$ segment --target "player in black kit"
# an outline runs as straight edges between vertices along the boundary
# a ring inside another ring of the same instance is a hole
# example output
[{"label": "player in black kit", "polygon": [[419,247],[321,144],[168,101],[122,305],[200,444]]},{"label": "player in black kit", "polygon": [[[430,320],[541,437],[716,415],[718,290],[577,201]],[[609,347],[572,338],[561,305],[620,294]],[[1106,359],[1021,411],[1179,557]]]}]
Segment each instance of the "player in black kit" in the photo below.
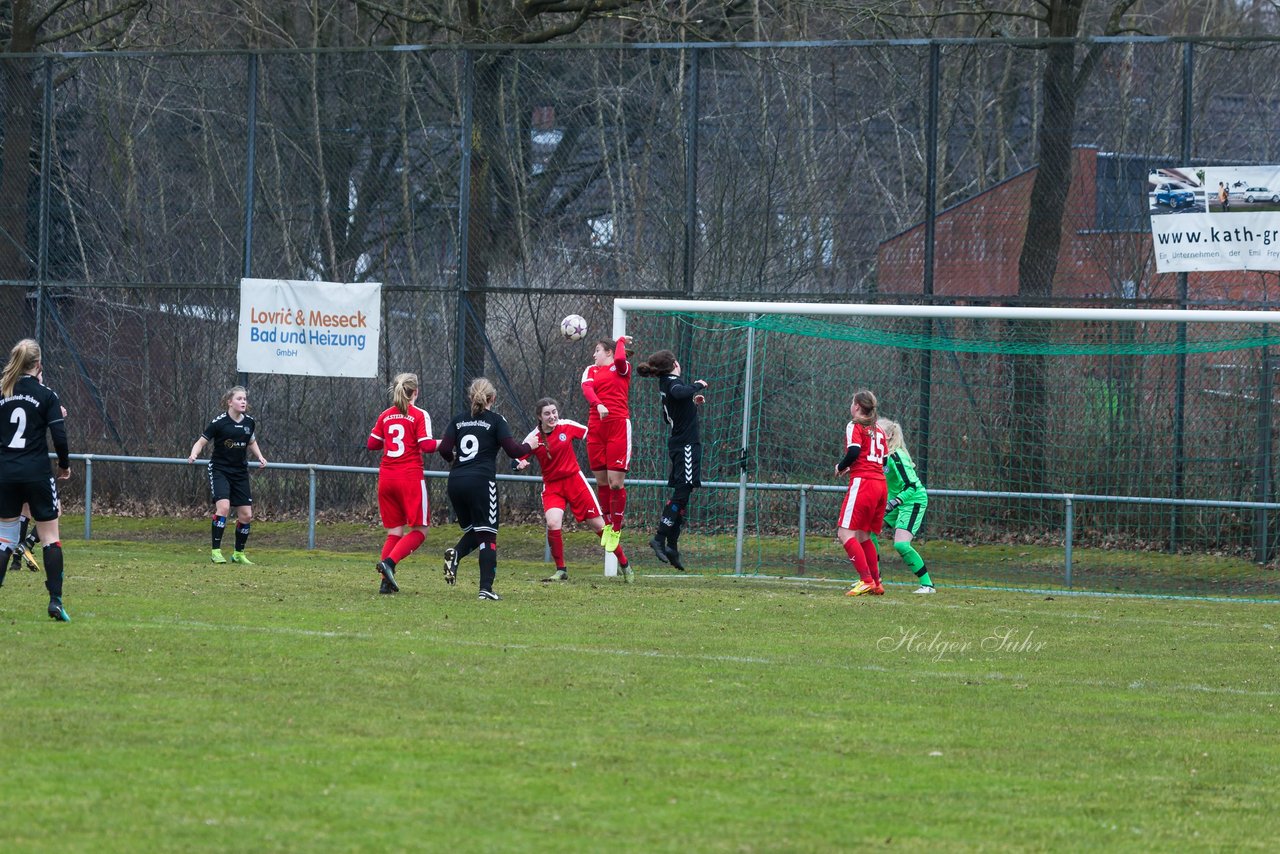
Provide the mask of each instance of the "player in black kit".
[{"label": "player in black kit", "polygon": [[249,536],[252,517],[252,501],[247,464],[247,454],[252,452],[261,469],[268,464],[256,441],[256,420],[247,414],[247,393],[244,387],[237,386],[228,390],[222,397],[222,405],[226,411],[213,419],[193,445],[188,458],[189,463],[195,463],[207,444],[213,448],[208,468],[209,488],[215,504],[215,511],[212,522],[212,563],[226,564],[221,547],[222,539],[230,509],[235,506],[237,514],[232,562],[252,566],[244,551]]},{"label": "player in black kit", "polygon": [[500,447],[514,460],[528,455],[539,445],[517,443],[505,418],[490,410],[496,400],[496,390],[488,379],[481,377],[472,381],[468,388],[469,411],[455,416],[448,425],[438,448],[439,453],[452,464],[448,478],[448,496],[463,534],[455,547],[446,550],[444,571],[446,583],[454,584],[459,560],[473,550],[479,550],[480,581],[479,599],[496,601],[502,599],[493,589],[497,565],[497,536],[499,517],[496,475],[496,457]]},{"label": "player in black kit", "polygon": [[704,379],[686,383],[681,378],[681,367],[671,350],[659,350],[635,368],[640,377],[658,377],[662,401],[663,416],[670,428],[668,447],[671,463],[668,485],[674,489],[672,496],[664,505],[656,534],[649,543],[660,561],[668,562],[678,570],[685,571],[678,549],[678,539],[687,514],[687,507],[692,490],[701,486],[701,446],[698,422],[698,406],[706,401],[702,393],[709,385]]},{"label": "player in black kit", "polygon": [[56,393],[41,384],[42,356],[40,346],[34,339],[22,339],[12,350],[0,379],[0,546],[0,566],[8,565],[8,550],[19,542],[20,516],[24,503],[28,504],[43,548],[46,588],[50,596],[47,614],[54,620],[69,623],[70,619],[62,604],[64,565],[58,523],[60,508],[55,479],[50,476],[46,431],[53,441],[58,465],[57,480],[68,480],[71,474],[69,452],[61,405]]}]

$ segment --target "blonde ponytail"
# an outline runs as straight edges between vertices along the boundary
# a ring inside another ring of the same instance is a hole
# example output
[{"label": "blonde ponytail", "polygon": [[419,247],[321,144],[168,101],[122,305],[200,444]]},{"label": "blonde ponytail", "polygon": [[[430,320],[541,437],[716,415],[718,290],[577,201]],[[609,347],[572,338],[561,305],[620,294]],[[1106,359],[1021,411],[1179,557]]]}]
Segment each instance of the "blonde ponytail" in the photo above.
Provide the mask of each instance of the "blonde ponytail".
[{"label": "blonde ponytail", "polygon": [[496,401],[497,394],[494,385],[486,378],[480,377],[473,380],[468,388],[467,396],[470,404],[471,415],[474,417],[479,415]]},{"label": "blonde ponytail", "polygon": [[388,389],[392,404],[403,414],[407,415],[415,393],[419,390],[419,381],[416,374],[407,372],[396,375]]},{"label": "blonde ponytail", "polygon": [[42,362],[42,353],[39,344],[33,339],[21,339],[12,349],[8,361],[0,378],[0,390],[6,398],[13,394],[16,384],[23,376],[31,373]]}]

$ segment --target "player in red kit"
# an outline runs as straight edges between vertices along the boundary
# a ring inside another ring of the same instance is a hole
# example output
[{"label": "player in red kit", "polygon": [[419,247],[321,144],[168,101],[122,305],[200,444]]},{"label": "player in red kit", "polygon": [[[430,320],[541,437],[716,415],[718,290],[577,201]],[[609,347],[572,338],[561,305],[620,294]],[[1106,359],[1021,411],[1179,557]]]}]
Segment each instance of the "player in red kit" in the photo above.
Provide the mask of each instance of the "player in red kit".
[{"label": "player in red kit", "polygon": [[[558,402],[551,398],[542,398],[535,404],[539,425],[525,442],[535,449],[533,456],[539,461],[543,481],[542,500],[547,530],[547,537],[555,567],[554,573],[543,581],[550,582],[567,580],[562,527],[566,509],[572,512],[579,522],[584,522],[601,538],[605,527],[600,506],[579,466],[573,443],[588,435],[588,428],[579,422],[559,418]],[[635,576],[620,545],[613,550],[625,581],[630,584]],[[517,469],[528,468],[529,460],[528,456],[517,463]],[[535,447],[535,438],[541,440]]]},{"label": "player in red kit", "polygon": [[602,544],[606,551],[613,551],[619,543],[627,499],[624,480],[629,467],[631,451],[631,427],[629,415],[629,396],[632,371],[627,359],[630,354],[626,347],[633,339],[623,335],[614,342],[603,340],[597,342],[593,355],[595,362],[584,371],[581,385],[584,396],[590,404],[586,441],[589,467],[596,480],[598,495],[606,524]]},{"label": "player in red kit", "polygon": [[431,435],[430,415],[415,405],[419,390],[417,374],[402,373],[395,376],[389,390],[393,405],[380,414],[367,440],[368,450],[381,450],[378,484],[378,501],[382,523],[387,532],[377,568],[382,578],[380,593],[391,594],[400,590],[394,576],[395,566],[423,543],[429,522],[429,503],[424,475],[423,454],[435,452],[439,443]]},{"label": "player in red kit", "polygon": [[879,532],[883,526],[887,499],[887,488],[883,467],[887,449],[887,436],[877,425],[877,399],[869,390],[860,390],[854,394],[850,409],[852,419],[846,427],[846,453],[835,469],[837,475],[848,474],[849,486],[838,516],[837,535],[861,579],[845,595],[854,596],[867,594],[883,595],[884,591],[879,574],[877,550],[870,536]]}]

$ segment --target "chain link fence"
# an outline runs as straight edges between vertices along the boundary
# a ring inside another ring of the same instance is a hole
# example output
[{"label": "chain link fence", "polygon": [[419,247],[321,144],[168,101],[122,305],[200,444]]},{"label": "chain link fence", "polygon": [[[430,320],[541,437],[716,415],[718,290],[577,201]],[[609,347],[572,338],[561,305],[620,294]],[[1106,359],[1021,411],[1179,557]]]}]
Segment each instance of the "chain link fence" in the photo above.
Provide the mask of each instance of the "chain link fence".
[{"label": "chain link fence", "polygon": [[[71,409],[73,451],[162,457],[184,454],[237,376],[238,280],[244,276],[384,283],[380,376],[376,381],[255,375],[246,378],[267,457],[329,465],[371,465],[363,440],[394,373],[411,369],[423,378],[422,402],[441,430],[471,376],[489,375],[500,388],[499,408],[518,432],[532,428],[534,400],[556,396],[567,416],[586,420],[578,383],[596,338],[609,334],[612,298],[621,295],[833,301],[1265,306],[1278,288],[1275,274],[1161,276],[1154,273],[1146,219],[1148,174],[1160,165],[1278,162],[1276,43],[1100,39],[1080,42],[937,41],[767,45],[452,48],[252,53],[52,55],[2,58],[0,178],[0,329],[6,341],[34,335],[45,348],[46,379]],[[1254,409],[1237,419],[1244,451],[1201,466],[1233,477],[1189,478],[1183,498],[1271,498],[1276,436]],[[100,508],[203,507],[202,485],[153,470],[102,470],[94,490]],[[368,513],[373,485],[336,477],[322,482],[318,503],[333,512]],[[302,512],[306,484],[275,480],[268,513]],[[796,395],[843,409],[847,395],[813,373]],[[569,312],[585,315],[592,333],[581,343],[561,340],[557,321]],[[1137,494],[1168,495],[1168,469],[1123,487]],[[814,436],[795,454],[829,456],[829,437]],[[1252,548],[1257,521],[1245,519],[1236,546]],[[1061,104],[1063,63],[1079,84]],[[639,340],[639,356],[680,341]],[[1026,254],[1028,228],[1042,251]],[[519,498],[536,512],[536,492]]]}]

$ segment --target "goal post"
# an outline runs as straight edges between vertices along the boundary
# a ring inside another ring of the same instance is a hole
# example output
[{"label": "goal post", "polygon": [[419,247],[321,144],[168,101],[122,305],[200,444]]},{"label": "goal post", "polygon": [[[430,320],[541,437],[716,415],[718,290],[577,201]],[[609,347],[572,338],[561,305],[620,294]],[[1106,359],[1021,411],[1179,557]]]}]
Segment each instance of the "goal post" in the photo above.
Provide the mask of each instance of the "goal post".
[{"label": "goal post", "polygon": [[[703,540],[711,556],[702,570],[752,572],[746,546],[755,539],[755,566],[771,566],[779,545],[764,543],[766,533],[804,538],[804,520],[786,519],[788,498],[762,490],[790,484],[812,498],[813,529],[829,527],[836,483],[826,470],[838,456],[838,438],[853,390],[864,386],[878,393],[883,413],[902,422],[916,460],[937,459],[924,477],[931,491],[987,491],[999,495],[1097,493],[1175,500],[1183,497],[1264,502],[1271,500],[1275,435],[1262,394],[1270,395],[1271,351],[1280,345],[1280,311],[952,306],[623,298],[613,303],[613,336],[635,335],[636,362],[657,349],[672,349],[685,367],[685,378],[710,380],[709,404],[703,411],[704,481],[715,480],[719,489],[696,492],[692,508],[704,513],[705,533],[733,539],[731,550],[712,535]],[[1017,537],[1052,539],[1052,531],[1017,517],[1062,515],[1054,507],[1013,511],[995,501],[968,499],[967,517],[949,509],[962,501],[938,501],[932,508],[931,531],[999,530],[1004,523]],[[632,389],[635,475],[665,480],[665,435],[637,378]],[[1132,531],[1117,535],[1147,548],[1162,536],[1176,550],[1181,507],[1171,504],[1130,511]],[[1204,457],[1204,401],[1216,400],[1230,409],[1234,459]],[[1254,508],[1249,539],[1255,558],[1269,559],[1274,546],[1269,512]],[[1225,544],[1227,522],[1204,510],[1195,524]],[[1225,485],[1223,466],[1233,473],[1248,469],[1240,487],[1214,496],[1204,488]],[[1123,514],[1109,510],[1083,518],[1096,531]],[[1184,455],[1197,467],[1193,488],[1184,496]],[[628,510],[632,528],[655,515],[650,508]],[[1188,429],[1198,444],[1185,455],[1178,444]],[[1185,416],[1187,382],[1194,383],[1191,414]],[[1117,466],[1131,468],[1129,480],[1112,477]],[[761,447],[780,458],[761,465]],[[1130,464],[1122,458],[1128,449],[1140,452]],[[1088,433],[1072,448],[1072,431]],[[1054,433],[1036,438],[1033,433],[1048,426]]]}]

